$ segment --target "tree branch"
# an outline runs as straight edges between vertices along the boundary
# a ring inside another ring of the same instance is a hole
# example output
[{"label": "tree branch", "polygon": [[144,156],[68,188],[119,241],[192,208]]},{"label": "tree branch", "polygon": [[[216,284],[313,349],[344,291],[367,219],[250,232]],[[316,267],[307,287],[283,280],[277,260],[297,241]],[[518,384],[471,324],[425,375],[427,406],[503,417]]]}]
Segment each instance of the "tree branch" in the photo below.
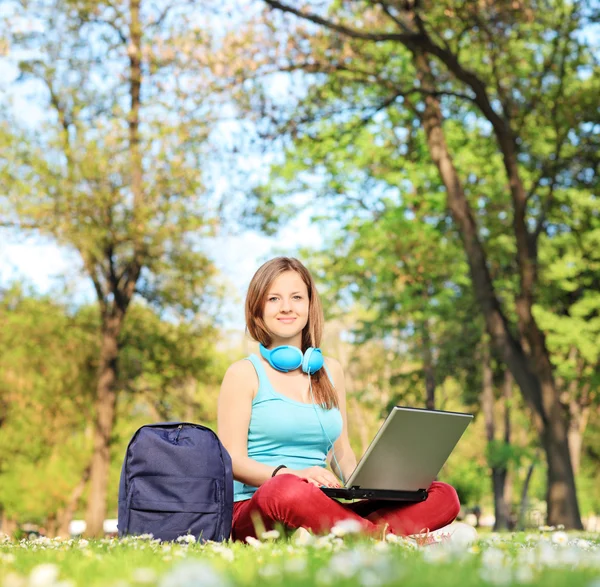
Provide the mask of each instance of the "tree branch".
[{"label": "tree branch", "polygon": [[374,33],[368,33],[331,21],[311,12],[306,12],[292,7],[276,0],[264,0],[266,4],[273,8],[289,13],[342,34],[353,38],[378,42],[395,41],[410,44],[420,35],[413,33],[402,34],[398,33],[391,33],[383,31]]},{"label": "tree branch", "polygon": [[82,22],[85,23],[97,24],[106,25],[113,29],[117,34],[120,40],[123,45],[128,45],[128,40],[119,27],[113,22],[98,18],[94,17],[88,18],[82,19]]},{"label": "tree branch", "polygon": [[389,5],[387,2],[379,1],[378,3],[381,7],[386,15],[400,28],[407,34],[411,34],[413,33],[409,27],[397,17],[393,14]]}]

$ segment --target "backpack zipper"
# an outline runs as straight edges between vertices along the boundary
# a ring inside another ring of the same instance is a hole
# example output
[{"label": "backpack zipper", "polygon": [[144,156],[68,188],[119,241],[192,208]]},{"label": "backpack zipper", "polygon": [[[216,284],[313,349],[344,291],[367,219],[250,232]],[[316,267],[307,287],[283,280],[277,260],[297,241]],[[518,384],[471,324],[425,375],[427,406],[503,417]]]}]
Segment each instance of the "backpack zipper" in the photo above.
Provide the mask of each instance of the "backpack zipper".
[{"label": "backpack zipper", "polygon": [[183,424],[180,424],[177,429],[177,432],[175,440],[175,444],[177,444],[178,443],[180,434],[183,427]]}]

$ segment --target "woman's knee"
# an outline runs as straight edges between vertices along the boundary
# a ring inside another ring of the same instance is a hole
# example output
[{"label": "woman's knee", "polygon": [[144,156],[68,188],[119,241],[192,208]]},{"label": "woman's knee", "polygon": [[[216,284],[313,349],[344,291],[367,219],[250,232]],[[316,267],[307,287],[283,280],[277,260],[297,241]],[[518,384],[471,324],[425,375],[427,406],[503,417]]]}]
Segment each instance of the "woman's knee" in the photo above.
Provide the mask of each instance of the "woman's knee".
[{"label": "woman's knee", "polygon": [[460,509],[460,501],[457,493],[454,487],[446,483],[436,481],[432,483],[428,491],[429,496],[428,499],[434,496],[434,499],[447,508],[448,517],[454,520],[459,515]]}]

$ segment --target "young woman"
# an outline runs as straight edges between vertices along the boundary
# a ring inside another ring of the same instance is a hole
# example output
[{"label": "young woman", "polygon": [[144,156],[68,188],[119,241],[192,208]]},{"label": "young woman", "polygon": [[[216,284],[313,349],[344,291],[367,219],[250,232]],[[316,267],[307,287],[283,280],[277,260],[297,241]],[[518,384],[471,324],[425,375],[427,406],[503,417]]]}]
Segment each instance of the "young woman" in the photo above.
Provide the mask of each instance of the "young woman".
[{"label": "young woman", "polygon": [[316,533],[328,532],[338,521],[350,519],[357,521],[366,533],[382,536],[386,530],[399,535],[409,535],[440,528],[452,522],[458,515],[460,504],[455,490],[447,484],[435,482],[428,488],[428,500],[419,503],[403,504],[365,500],[343,505],[320,491],[319,486],[340,487],[339,479],[326,468],[327,457],[333,453],[332,466],[339,478],[348,479],[357,463],[348,439],[344,376],[340,364],[332,358],[323,358],[319,349],[323,328],[323,312],[313,279],[307,269],[296,259],[280,257],[269,261],[259,268],[250,283],[245,308],[247,331],[259,345],[260,355],[254,354],[231,365],[223,378],[218,407],[218,435],[232,457],[234,480],[234,507],[232,537],[237,540],[254,537],[261,524],[268,530],[278,523],[292,529],[303,527]]}]

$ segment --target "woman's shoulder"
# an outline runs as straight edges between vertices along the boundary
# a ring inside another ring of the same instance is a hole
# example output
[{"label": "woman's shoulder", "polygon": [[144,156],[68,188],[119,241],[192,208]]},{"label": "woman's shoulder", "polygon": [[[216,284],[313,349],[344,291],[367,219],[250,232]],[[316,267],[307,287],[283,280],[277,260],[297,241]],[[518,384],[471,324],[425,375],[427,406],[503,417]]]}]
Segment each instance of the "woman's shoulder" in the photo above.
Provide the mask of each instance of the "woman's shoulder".
[{"label": "woman's shoulder", "polygon": [[251,394],[253,398],[258,388],[258,377],[255,369],[250,360],[242,359],[231,364],[227,369],[224,376],[221,389],[244,390],[248,390]]},{"label": "woman's shoulder", "polygon": [[246,378],[256,372],[252,362],[247,358],[243,358],[231,364],[224,375],[235,378]]}]

